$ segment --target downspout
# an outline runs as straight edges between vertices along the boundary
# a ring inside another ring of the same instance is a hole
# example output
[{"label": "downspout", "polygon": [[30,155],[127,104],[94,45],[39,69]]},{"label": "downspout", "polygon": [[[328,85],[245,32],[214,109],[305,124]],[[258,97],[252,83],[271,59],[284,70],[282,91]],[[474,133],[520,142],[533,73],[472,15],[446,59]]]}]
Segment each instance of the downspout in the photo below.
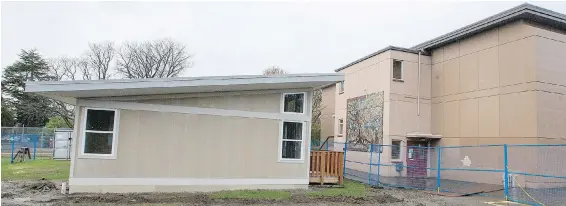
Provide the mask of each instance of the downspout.
[{"label": "downspout", "polygon": [[420,116],[420,97],[421,79],[421,50],[419,50],[418,53],[418,77],[417,100],[417,116]]},{"label": "downspout", "polygon": [[419,50],[418,53],[418,72],[417,97],[417,132],[421,132],[420,129],[420,99],[421,81],[421,50]]}]

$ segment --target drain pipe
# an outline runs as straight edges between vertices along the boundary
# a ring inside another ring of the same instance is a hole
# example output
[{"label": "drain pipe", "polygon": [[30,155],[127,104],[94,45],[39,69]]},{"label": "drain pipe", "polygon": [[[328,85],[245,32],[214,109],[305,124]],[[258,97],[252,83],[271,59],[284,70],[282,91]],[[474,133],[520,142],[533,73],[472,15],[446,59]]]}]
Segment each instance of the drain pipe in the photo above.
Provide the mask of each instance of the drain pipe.
[{"label": "drain pipe", "polygon": [[417,116],[420,116],[420,99],[421,81],[421,50],[419,50],[418,53],[418,77],[417,100]]}]

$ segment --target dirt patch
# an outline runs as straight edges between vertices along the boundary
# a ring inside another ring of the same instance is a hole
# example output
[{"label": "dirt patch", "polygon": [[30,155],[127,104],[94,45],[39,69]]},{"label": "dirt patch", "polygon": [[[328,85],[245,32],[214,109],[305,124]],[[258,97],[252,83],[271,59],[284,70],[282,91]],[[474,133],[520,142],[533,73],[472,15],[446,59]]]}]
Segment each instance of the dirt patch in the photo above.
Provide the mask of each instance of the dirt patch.
[{"label": "dirt patch", "polygon": [[32,190],[38,192],[48,192],[53,190],[57,190],[57,187],[54,182],[43,180],[42,181],[36,182],[32,182],[24,185],[24,188],[28,190]]},{"label": "dirt patch", "polygon": [[428,194],[423,191],[385,188],[381,189],[371,189],[366,197],[329,196],[331,197],[310,197],[307,195],[308,191],[317,190],[321,188],[315,188],[307,190],[291,190],[291,199],[276,200],[254,199],[221,199],[211,198],[208,193],[142,193],[120,194],[97,194],[89,193],[64,195],[60,193],[60,188],[61,182],[54,182],[39,180],[38,181],[2,182],[2,205],[97,205],[101,204],[108,205],[302,205],[306,206],[331,205],[384,205],[403,206],[407,205],[412,206],[435,205],[480,205],[481,201],[472,200],[469,204],[461,203],[461,199],[450,199],[445,197]]}]

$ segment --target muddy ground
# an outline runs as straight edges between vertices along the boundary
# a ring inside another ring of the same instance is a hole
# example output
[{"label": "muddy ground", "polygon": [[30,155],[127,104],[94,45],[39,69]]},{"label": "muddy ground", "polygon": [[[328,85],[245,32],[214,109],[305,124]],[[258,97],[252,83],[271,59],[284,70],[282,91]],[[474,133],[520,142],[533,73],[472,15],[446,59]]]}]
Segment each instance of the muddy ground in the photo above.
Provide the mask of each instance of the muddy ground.
[{"label": "muddy ground", "polygon": [[[478,197],[446,197],[429,194],[423,191],[399,189],[390,189],[386,188],[378,189],[371,189],[370,195],[362,198],[346,197],[310,197],[306,195],[306,190],[291,190],[292,198],[287,200],[266,200],[244,199],[211,199],[207,193],[146,193],[124,194],[76,194],[64,195],[60,193],[61,182],[39,181],[2,181],[2,205],[114,205],[303,205],[307,206],[322,205],[405,205],[412,206],[439,205],[484,205],[489,199]],[[322,189],[314,187],[308,190]]]}]

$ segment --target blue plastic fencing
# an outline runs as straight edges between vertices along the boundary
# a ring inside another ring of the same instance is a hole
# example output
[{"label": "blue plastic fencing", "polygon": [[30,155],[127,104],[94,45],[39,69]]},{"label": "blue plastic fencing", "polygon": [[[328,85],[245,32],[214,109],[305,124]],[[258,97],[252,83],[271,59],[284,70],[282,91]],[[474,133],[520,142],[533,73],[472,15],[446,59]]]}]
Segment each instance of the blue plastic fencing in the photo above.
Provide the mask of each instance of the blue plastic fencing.
[{"label": "blue plastic fencing", "polygon": [[495,145],[458,146],[429,147],[420,145],[401,146],[397,145],[368,145],[364,147],[353,145],[335,143],[335,149],[344,149],[344,177],[375,186],[398,187],[464,195],[477,195],[499,197],[510,201],[533,205],[563,205],[566,200],[566,144],[526,145],[509,145],[505,144]]},{"label": "blue plastic fencing", "polygon": [[16,157],[17,152],[22,148],[28,148],[34,161],[36,159],[37,149],[37,143],[40,137],[39,135],[33,134],[23,134],[19,135],[15,134],[12,134],[10,138],[11,138],[11,163],[14,163],[14,161]]},{"label": "blue plastic fencing", "polygon": [[[1,127],[1,152],[3,157],[9,156],[12,163],[14,162],[14,158],[18,151],[25,147],[29,148],[30,154],[32,160],[37,158],[40,156],[53,156],[53,151],[54,129],[50,128],[21,127],[20,127]],[[28,158],[26,154],[26,159]]]}]

